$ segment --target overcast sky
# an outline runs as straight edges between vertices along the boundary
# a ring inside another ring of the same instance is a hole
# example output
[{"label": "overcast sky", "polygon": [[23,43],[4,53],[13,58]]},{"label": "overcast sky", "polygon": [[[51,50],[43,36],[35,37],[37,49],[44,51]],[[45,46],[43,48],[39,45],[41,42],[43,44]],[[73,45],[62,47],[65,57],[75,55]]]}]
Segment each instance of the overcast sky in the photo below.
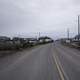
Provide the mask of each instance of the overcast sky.
[{"label": "overcast sky", "polygon": [[55,37],[59,37],[66,36],[66,29],[69,28],[70,28],[70,33],[71,37],[72,35],[74,36],[77,32],[77,15],[79,15],[80,13],[80,0],[0,0],[0,35],[9,35],[7,36],[14,35],[29,35],[31,31],[31,35],[32,33],[37,34],[39,32],[41,32],[41,35],[45,34],[48,35]]}]

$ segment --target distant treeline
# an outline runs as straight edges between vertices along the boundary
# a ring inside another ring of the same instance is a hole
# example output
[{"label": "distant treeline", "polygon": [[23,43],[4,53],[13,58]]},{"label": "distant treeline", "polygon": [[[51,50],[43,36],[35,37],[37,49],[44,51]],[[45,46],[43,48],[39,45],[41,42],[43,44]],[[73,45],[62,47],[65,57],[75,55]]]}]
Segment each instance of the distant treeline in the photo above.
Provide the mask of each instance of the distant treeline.
[{"label": "distant treeline", "polygon": [[12,50],[16,49],[16,50],[29,47],[34,46],[40,44],[44,44],[53,42],[54,40],[49,37],[45,36],[46,37],[33,38],[25,38],[17,37],[13,37],[12,39],[9,37],[4,36],[0,36],[0,50]]}]

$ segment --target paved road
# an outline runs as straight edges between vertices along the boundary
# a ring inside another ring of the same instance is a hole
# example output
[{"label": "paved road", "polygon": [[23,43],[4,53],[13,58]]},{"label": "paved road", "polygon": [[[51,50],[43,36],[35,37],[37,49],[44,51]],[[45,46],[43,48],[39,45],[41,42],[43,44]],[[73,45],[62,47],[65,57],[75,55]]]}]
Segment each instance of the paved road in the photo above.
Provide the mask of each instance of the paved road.
[{"label": "paved road", "polygon": [[10,56],[8,56],[2,59],[0,59],[0,80],[80,80],[80,51],[79,51],[75,49],[70,48],[60,45],[62,44],[56,43],[55,42],[55,46],[52,42],[52,44],[49,44],[38,46],[34,48],[29,50],[25,50],[21,52],[18,52],[17,54]]},{"label": "paved road", "polygon": [[64,73],[67,79],[70,80],[80,80],[80,51],[76,49],[67,47],[65,46],[60,45],[62,44],[56,43],[56,47],[55,45],[56,49],[56,52],[59,60],[64,71]]}]

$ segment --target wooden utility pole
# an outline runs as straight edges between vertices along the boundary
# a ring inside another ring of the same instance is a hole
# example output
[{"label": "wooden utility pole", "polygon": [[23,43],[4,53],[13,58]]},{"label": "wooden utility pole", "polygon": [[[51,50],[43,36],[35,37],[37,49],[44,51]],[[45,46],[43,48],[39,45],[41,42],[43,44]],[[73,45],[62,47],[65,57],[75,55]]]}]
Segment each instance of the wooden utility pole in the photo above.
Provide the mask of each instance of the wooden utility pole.
[{"label": "wooden utility pole", "polygon": [[79,18],[80,16],[78,14],[78,36],[80,33],[80,25]]},{"label": "wooden utility pole", "polygon": [[40,36],[40,31],[39,33],[39,38]]},{"label": "wooden utility pole", "polygon": [[69,27],[67,30],[67,37],[69,40]]}]

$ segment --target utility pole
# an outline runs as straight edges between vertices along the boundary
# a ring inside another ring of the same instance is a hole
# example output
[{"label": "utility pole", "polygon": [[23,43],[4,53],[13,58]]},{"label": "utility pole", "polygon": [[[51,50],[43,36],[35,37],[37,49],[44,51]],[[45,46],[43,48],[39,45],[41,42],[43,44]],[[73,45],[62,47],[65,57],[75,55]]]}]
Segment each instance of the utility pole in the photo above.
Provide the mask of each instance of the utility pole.
[{"label": "utility pole", "polygon": [[67,30],[67,37],[69,40],[69,27]]},{"label": "utility pole", "polygon": [[39,33],[39,38],[40,36],[40,31]]},{"label": "utility pole", "polygon": [[80,25],[79,18],[80,16],[78,14],[78,36],[80,33]]}]

